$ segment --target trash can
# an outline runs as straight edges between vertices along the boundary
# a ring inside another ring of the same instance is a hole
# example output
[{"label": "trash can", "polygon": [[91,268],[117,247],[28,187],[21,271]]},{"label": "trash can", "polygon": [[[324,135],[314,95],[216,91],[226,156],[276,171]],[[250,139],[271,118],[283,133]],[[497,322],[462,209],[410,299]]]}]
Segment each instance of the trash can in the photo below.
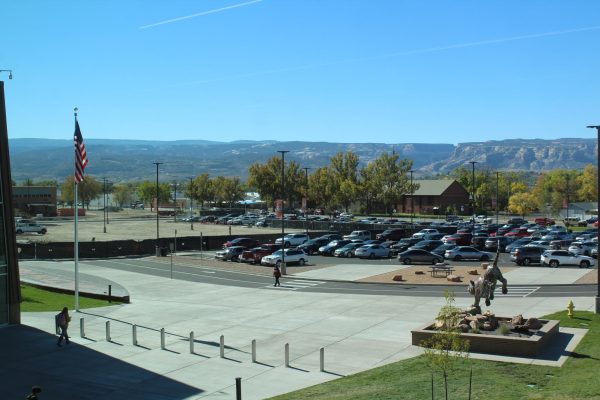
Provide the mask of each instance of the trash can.
[{"label": "trash can", "polygon": [[156,257],[160,257],[161,255],[161,248],[158,246],[155,247],[156,253]]},{"label": "trash can", "polygon": [[160,251],[161,255],[161,256],[166,257],[168,254],[168,248],[166,247],[161,247]]}]

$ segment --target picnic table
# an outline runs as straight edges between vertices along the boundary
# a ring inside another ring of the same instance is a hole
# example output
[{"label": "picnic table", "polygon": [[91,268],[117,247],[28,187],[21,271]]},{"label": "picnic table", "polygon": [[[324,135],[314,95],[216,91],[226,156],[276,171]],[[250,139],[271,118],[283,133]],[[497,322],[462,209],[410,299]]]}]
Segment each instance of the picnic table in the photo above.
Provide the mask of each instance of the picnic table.
[{"label": "picnic table", "polygon": [[451,274],[454,270],[455,269],[450,266],[445,264],[441,265],[436,265],[429,267],[430,273],[432,277],[446,277]]}]

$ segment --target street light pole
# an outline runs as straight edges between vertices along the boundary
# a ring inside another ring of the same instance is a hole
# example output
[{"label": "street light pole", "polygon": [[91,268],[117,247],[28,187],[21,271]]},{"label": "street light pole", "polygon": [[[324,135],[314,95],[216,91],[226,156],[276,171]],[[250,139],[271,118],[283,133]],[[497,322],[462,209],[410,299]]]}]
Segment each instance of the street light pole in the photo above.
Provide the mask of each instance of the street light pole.
[{"label": "street light pole", "polygon": [[104,176],[103,181],[103,200],[104,204],[103,213],[103,224],[104,222],[103,232],[106,233],[106,179]]},{"label": "street light pole", "polygon": [[192,202],[193,200],[192,195],[193,181],[193,177],[190,177],[189,195],[190,201],[190,216],[191,228],[192,232],[194,230],[193,221],[194,221],[193,216],[193,211]]},{"label": "street light pole", "polygon": [[156,256],[160,256],[159,247],[159,165],[164,164],[160,162],[153,162],[156,166],[156,205],[155,203],[156,211],[156,242],[155,246],[156,250]]},{"label": "street light pole", "polygon": [[411,199],[411,220],[410,218],[411,224],[411,229],[413,225],[414,209],[414,193],[413,178],[413,174],[414,170],[411,169],[409,172],[410,172],[410,179]]},{"label": "street light pole", "polygon": [[281,273],[284,274],[286,273],[285,258],[285,241],[284,236],[285,238],[284,226],[285,194],[285,177],[284,173],[285,163],[285,153],[290,152],[281,150],[276,152],[281,153],[281,208],[282,206],[281,214],[281,240],[282,262],[282,269]]},{"label": "street light pole", "polygon": [[475,167],[476,161],[470,161],[470,162],[472,166],[472,191],[471,208],[472,218],[471,216],[472,222],[472,233],[474,232],[475,218]]},{"label": "street light pole", "polygon": [[[595,304],[595,310],[596,314],[600,314],[600,265],[597,265],[597,292]],[[594,125],[590,126],[587,126],[587,128],[596,129],[597,131],[597,146],[600,146],[600,125]],[[600,206],[600,175],[597,171],[597,201]],[[600,165],[600,148],[597,147],[597,170]],[[599,206],[597,204],[597,216],[600,216],[600,211],[598,210]],[[600,237],[600,224],[598,224],[599,227],[597,233]]]},{"label": "street light pole", "polygon": [[499,171],[496,171],[496,214],[496,224],[500,223],[499,222]]},{"label": "street light pole", "polygon": [[307,213],[308,193],[308,173],[309,167],[304,167],[305,173],[305,203],[304,208],[305,230],[308,241],[308,222]]}]

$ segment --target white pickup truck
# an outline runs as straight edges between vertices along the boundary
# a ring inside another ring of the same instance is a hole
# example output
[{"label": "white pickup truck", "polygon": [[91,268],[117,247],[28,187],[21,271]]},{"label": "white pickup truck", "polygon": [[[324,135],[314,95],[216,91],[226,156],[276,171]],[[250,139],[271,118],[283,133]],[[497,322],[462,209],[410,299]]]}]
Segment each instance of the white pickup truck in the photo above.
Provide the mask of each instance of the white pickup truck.
[{"label": "white pickup truck", "polygon": [[28,233],[32,233],[45,234],[47,233],[47,229],[45,226],[41,225],[36,222],[30,222],[20,221],[16,223],[16,228],[15,230],[17,234]]}]

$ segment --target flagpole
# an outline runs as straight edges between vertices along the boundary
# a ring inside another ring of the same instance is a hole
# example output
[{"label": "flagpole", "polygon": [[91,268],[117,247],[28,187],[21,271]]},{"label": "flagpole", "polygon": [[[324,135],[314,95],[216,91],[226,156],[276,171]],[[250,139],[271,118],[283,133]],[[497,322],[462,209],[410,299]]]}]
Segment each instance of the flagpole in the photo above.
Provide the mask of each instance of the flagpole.
[{"label": "flagpole", "polygon": [[[75,204],[74,215],[74,254],[75,276],[75,310],[79,312],[79,287],[78,264],[78,198],[78,183],[76,177],[77,171],[76,169],[73,177],[74,183],[74,200]],[[77,119],[78,109],[76,106],[74,109],[75,124],[77,124]],[[78,151],[76,147],[75,152],[75,170],[77,167],[77,163]]]}]

